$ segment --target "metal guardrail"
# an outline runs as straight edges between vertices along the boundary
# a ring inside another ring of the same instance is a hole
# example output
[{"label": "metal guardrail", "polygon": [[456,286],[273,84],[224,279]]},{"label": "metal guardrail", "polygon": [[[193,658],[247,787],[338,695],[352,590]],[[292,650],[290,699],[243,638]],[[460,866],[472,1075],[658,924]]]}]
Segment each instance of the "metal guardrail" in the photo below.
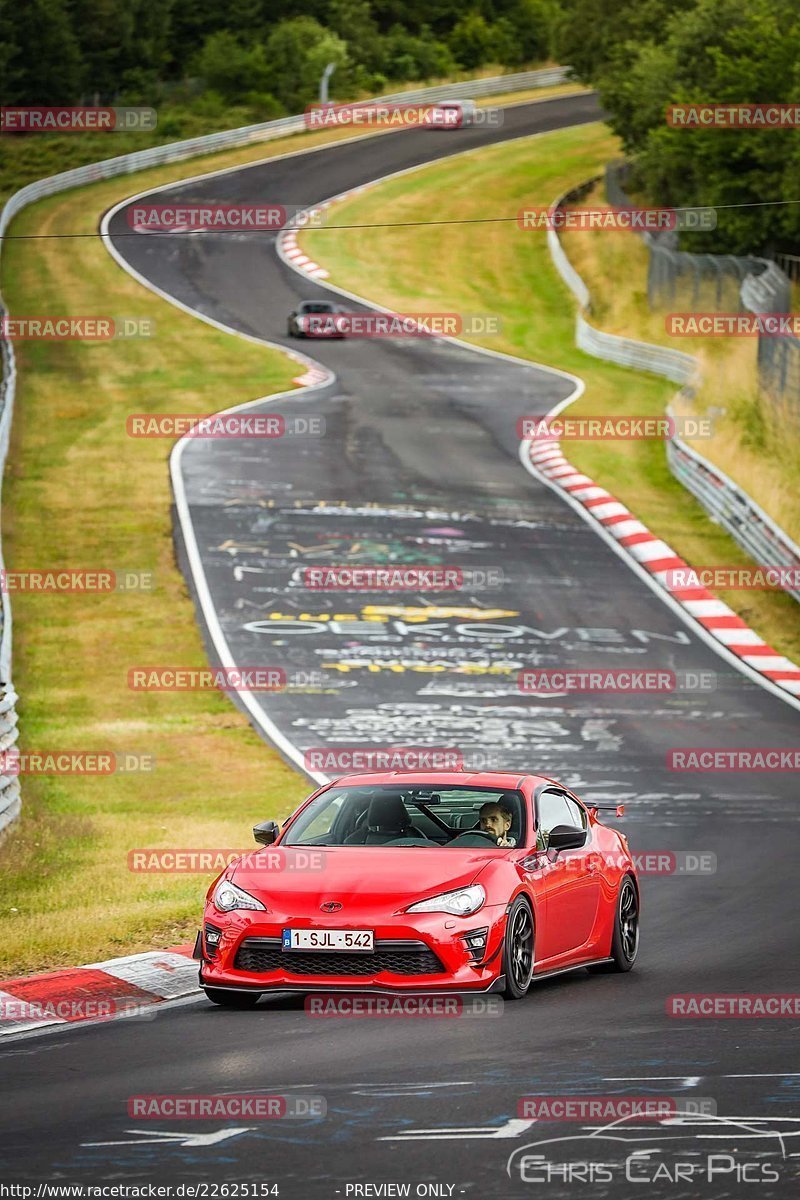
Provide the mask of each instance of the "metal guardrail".
[{"label": "metal guardrail", "polygon": [[[693,310],[703,303],[714,309],[739,309],[748,305],[744,289],[759,281],[755,292],[764,306],[751,311],[773,312],[788,311],[790,304],[790,289],[787,277],[764,257],[692,252],[678,249],[678,235],[675,230],[654,233],[644,231],[640,234],[649,251],[648,274],[648,302],[651,308],[688,303]],[[630,173],[630,165],[623,160],[606,165],[604,181],[607,200],[615,207],[638,207],[623,189]]]},{"label": "metal guardrail", "polygon": [[[578,301],[580,308],[576,318],[576,345],[590,355],[620,365],[659,374],[681,384],[691,382],[697,373],[697,362],[692,355],[602,331],[590,324],[586,314],[591,312],[591,297],[586,284],[569,261],[554,227],[547,230],[548,247],[555,266],[562,278]],[[570,190],[556,200],[552,207],[559,207],[579,200],[598,181],[596,177]]]},{"label": "metal guardrail", "polygon": [[[154,147],[79,167],[37,181],[22,188],[9,198],[0,215],[0,238],[4,234],[11,219],[23,208],[41,198],[58,192],[104,179],[227,149],[234,149],[253,143],[304,131],[307,127],[305,115],[300,114]],[[400,92],[374,98],[387,103],[419,102],[459,98],[477,98],[545,87],[564,82],[568,79],[569,67],[554,67],[479,80],[470,80],[407,92]]]},{"label": "metal guardrail", "polygon": [[784,273],[791,281],[796,282],[800,279],[800,256],[778,252],[774,254],[774,262]]},{"label": "metal guardrail", "polygon": [[[800,570],[800,547],[760,507],[753,499],[721,470],[676,436],[666,442],[667,459],[671,472],[700,502],[714,521],[724,528],[745,551],[762,566],[783,566]],[[590,293],[585,283],[569,261],[555,229],[548,229],[548,245],[556,270],[581,306],[576,319],[576,344],[587,353],[602,360],[659,374],[683,384],[692,383],[700,369],[694,356],[597,330],[585,318],[591,306]],[[579,198],[597,181],[593,179],[566,193],[555,202],[555,208]],[[800,588],[786,587],[785,591],[800,603]],[[753,277],[755,285],[761,280],[760,276]]]},{"label": "metal guardrail", "polygon": [[[673,474],[700,502],[713,519],[728,532],[747,553],[763,566],[784,566],[797,572],[796,578],[800,579],[800,548],[756,503],[753,499],[722,471],[678,438],[666,442],[668,464]],[[783,588],[800,603],[800,586]]]},{"label": "metal guardrail", "polygon": [[[677,233],[670,231],[658,234],[645,233],[641,235],[648,249],[648,302],[651,308],[689,305],[692,310],[701,309],[774,313],[788,313],[792,307],[792,278],[798,278],[799,257],[775,254],[775,262],[763,257],[692,253],[677,249]],[[800,339],[788,333],[777,335],[758,333],[757,368],[760,391],[780,417],[800,430]],[[625,162],[609,163],[605,173],[606,197],[612,205],[623,207],[634,205],[623,188],[630,169]]]},{"label": "metal guardrail", "polygon": [[[304,114],[288,117],[158,146],[93,163],[41,179],[20,189],[10,196],[0,212],[0,245],[13,218],[27,206],[45,197],[102,180],[196,157],[304,131],[307,127]],[[397,93],[374,98],[383,102],[411,103],[449,99],[474,99],[549,86],[568,81],[569,68],[560,66]],[[7,749],[17,740],[16,694],[12,682],[11,643],[11,611],[7,595],[0,594],[0,751]],[[1,339],[2,379],[0,383],[0,480],[4,469],[9,440],[15,394],[16,368],[13,344]],[[20,811],[20,790],[18,776],[0,776],[0,835]],[[8,314],[0,294],[0,316]],[[4,566],[0,547],[0,570]]]},{"label": "metal guardrail", "polygon": [[579,311],[576,322],[576,343],[578,347],[594,357],[623,366],[646,371],[663,376],[677,383],[684,384],[690,383],[697,375],[697,363],[693,356],[666,348],[597,330]]}]

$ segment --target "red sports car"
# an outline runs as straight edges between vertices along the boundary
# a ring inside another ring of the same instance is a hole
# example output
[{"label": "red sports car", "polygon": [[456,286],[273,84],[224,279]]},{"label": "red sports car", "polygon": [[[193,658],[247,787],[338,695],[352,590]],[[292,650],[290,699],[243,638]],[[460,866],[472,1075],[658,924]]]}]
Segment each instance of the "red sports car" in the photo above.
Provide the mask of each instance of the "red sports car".
[{"label": "red sports car", "polygon": [[626,837],[598,820],[598,807],[582,803],[572,792],[549,778],[511,773],[383,772],[345,776],[316,790],[280,829],[272,820],[255,827],[254,836],[263,849],[234,861],[211,885],[194,955],[200,959],[200,983],[211,1001],[228,1007],[251,1007],[265,991],[427,993],[502,992],[509,1000],[524,996],[534,978],[581,967],[599,971],[629,971],[634,964],[639,944],[639,884]]}]

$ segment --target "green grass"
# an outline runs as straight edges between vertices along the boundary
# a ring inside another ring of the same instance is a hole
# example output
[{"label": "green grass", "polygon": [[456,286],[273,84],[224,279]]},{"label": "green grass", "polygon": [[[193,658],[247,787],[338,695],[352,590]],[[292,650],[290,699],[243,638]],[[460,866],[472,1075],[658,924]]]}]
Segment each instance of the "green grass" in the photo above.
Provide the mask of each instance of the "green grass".
[{"label": "green grass", "polygon": [[[103,749],[145,752],[156,757],[153,774],[23,778],[23,814],[0,848],[0,977],[172,944],[192,936],[208,879],[199,876],[139,875],[127,870],[127,851],[140,847],[247,847],[254,820],[284,817],[309,790],[309,784],[263,743],[226,697],[218,693],[134,693],[127,688],[127,668],[139,664],[202,666],[206,658],[192,604],[173,557],[167,441],[130,439],[124,424],[128,412],[206,412],[289,388],[298,366],[282,354],[221,334],[146,292],[115,264],[99,240],[9,241],[3,256],[3,291],[12,312],[150,316],[156,321],[154,338],[105,343],[17,343],[18,389],[3,495],[3,548],[10,571],[52,566],[128,568],[153,571],[157,589],[137,594],[14,594],[14,680],[20,694],[21,749]],[[92,232],[102,211],[137,187],[171,177],[165,169],[51,197],[24,212],[13,224],[14,234]],[[297,138],[270,145],[273,153],[297,147]],[[233,156],[226,154],[212,164],[228,165]]]},{"label": "green grass", "polygon": [[[601,172],[606,162],[619,156],[619,144],[603,125],[594,124],[503,144],[423,168],[370,189],[336,206],[326,227],[305,231],[300,240],[305,251],[330,271],[332,282],[399,311],[427,310],[497,313],[502,321],[502,334],[473,341],[574,372],[586,380],[586,393],[571,409],[572,415],[661,415],[674,394],[674,385],[650,375],[601,363],[574,348],[575,302],[553,268],[542,232],[520,231],[514,218],[524,204],[548,205],[567,188]],[[689,562],[699,566],[750,564],[749,558],[706,516],[705,512],[669,473],[663,446],[657,442],[570,443],[569,460],[619,497],[635,514]],[[570,248],[581,238],[586,258],[615,250],[615,275],[604,277],[605,291],[616,300],[603,315],[617,332],[631,333],[630,325],[645,300],[639,242],[626,234],[572,233]],[[783,593],[719,591],[720,596],[772,644],[794,659],[800,658],[800,617],[797,604]],[[412,224],[416,222],[481,222],[488,218],[508,218],[488,224]],[[385,223],[408,224],[388,230]]]},{"label": "green grass", "polygon": [[[122,177],[52,197],[24,211],[12,225],[2,258],[2,289],[13,314],[109,314],[154,317],[156,337],[104,345],[19,342],[17,399],[2,507],[4,553],[9,570],[65,565],[153,570],[158,586],[152,594],[106,595],[14,595],[14,683],[20,695],[21,749],[100,749],[147,752],[157,759],[154,773],[100,777],[23,778],[23,815],[0,846],[0,978],[173,944],[193,936],[207,879],[196,876],[140,875],[127,871],[128,850],[153,846],[198,848],[247,846],[253,821],[285,816],[308,791],[308,783],[262,742],[225,696],[204,693],[138,694],[127,690],[126,667],[138,664],[202,666],[206,660],[188,591],[173,559],[167,441],[133,441],[125,435],[125,416],[134,411],[205,413],[285,389],[299,369],[283,355],[219,333],[145,291],[116,266],[98,238],[21,240],[30,235],[96,232],[101,214],[120,199],[144,188],[352,137],[347,127],[294,136]],[[14,144],[4,184],[10,190],[36,176],[125,148],[90,137],[70,142],[72,159],[61,160],[63,138]],[[537,98],[578,90],[571,84],[535,92]]]}]

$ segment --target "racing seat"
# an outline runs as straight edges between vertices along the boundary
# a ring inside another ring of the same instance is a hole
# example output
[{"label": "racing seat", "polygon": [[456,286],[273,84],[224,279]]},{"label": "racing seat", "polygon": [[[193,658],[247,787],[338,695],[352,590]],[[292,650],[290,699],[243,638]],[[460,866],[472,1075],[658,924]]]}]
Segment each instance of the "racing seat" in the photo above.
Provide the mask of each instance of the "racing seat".
[{"label": "racing seat", "polygon": [[371,800],[365,822],[345,839],[344,845],[381,845],[399,838],[414,837],[422,838],[426,836],[412,824],[400,795],[390,795],[376,796]]}]

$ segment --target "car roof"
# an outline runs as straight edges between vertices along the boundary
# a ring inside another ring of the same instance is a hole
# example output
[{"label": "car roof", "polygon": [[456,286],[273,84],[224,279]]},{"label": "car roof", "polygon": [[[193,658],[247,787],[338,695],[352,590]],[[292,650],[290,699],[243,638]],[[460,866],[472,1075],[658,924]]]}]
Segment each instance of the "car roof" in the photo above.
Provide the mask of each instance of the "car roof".
[{"label": "car roof", "polygon": [[502,790],[516,790],[529,780],[535,787],[544,784],[557,782],[546,777],[519,772],[479,771],[392,770],[388,771],[354,772],[337,778],[331,782],[341,786],[348,785],[375,786],[415,782],[440,787],[484,787]]}]

